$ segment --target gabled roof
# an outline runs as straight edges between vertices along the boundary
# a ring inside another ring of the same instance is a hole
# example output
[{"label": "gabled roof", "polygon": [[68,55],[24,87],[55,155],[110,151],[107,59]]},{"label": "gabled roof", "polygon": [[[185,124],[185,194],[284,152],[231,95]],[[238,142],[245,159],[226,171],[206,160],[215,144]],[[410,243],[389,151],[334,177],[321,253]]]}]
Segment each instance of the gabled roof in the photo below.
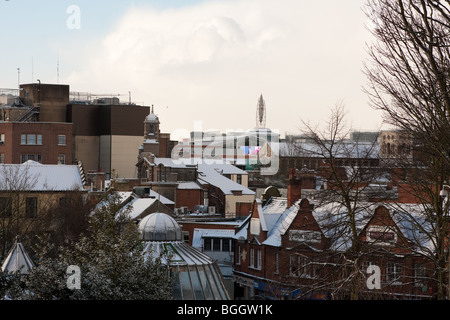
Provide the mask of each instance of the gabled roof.
[{"label": "gabled roof", "polygon": [[[281,246],[281,236],[285,234],[298,212],[299,207],[298,206],[299,201],[294,204],[290,207],[287,207],[287,198],[272,198],[269,202],[264,205],[263,206],[261,200],[256,199],[254,203],[254,211],[258,214],[261,230],[267,232],[267,236],[265,240],[263,240],[261,244],[279,247]],[[236,232],[235,238],[238,239],[247,238],[247,233],[250,217],[254,217],[253,213],[244,221],[238,232]]]},{"label": "gabled roof", "polygon": [[[433,249],[432,229],[433,227],[430,222],[423,213],[424,208],[419,204],[360,203],[356,211],[356,227],[360,237],[371,222],[375,214],[377,208],[382,206],[387,209],[392,220],[396,227],[396,233],[403,236],[412,243],[416,252]],[[301,201],[299,200],[290,207],[287,207],[287,203],[285,198],[273,198],[266,205],[262,206],[261,201],[255,199],[255,204],[254,211],[257,211],[262,230],[267,232],[267,238],[262,240],[262,244],[271,246],[280,247],[282,236],[285,235],[297,215]],[[321,232],[329,239],[331,244],[330,250],[339,252],[343,252],[349,250],[352,244],[351,232],[349,224],[343,223],[347,218],[345,208],[337,202],[335,203],[329,203],[313,209],[312,214],[320,228]],[[235,239],[247,239],[250,222],[249,218],[255,216],[250,214],[235,234]]]},{"label": "gabled roof", "polygon": [[255,195],[255,192],[244,186],[238,183],[233,181],[222,174],[222,170],[212,165],[207,165],[199,165],[198,169],[199,175],[199,180],[206,182],[219,188],[225,194],[233,194],[233,191],[240,191],[244,195]]},{"label": "gabled roof", "polygon": [[34,265],[32,261],[26,252],[22,244],[17,239],[4,262],[2,265],[2,272],[8,272],[12,273],[19,272],[23,274],[29,274],[34,267]]},{"label": "gabled roof", "polygon": [[78,166],[74,165],[45,165],[32,161],[28,161],[22,164],[0,164],[0,190],[15,191],[67,191],[84,190],[84,186]]},{"label": "gabled roof", "polygon": [[[295,203],[290,207],[285,209],[279,216],[276,222],[268,233],[267,239],[262,243],[267,245],[279,247],[281,246],[281,238],[286,232],[297,215],[299,207],[298,206],[299,201]],[[268,213],[263,215],[267,216],[273,215],[273,213]]]},{"label": "gabled roof", "polygon": [[106,198],[97,203],[91,214],[93,214],[98,210],[102,210],[102,208],[106,208],[113,200],[115,196],[117,196],[116,203],[120,208],[116,213],[116,217],[125,212],[129,218],[133,220],[139,218],[144,213],[152,206],[156,204],[161,207],[161,211],[171,211],[165,206],[168,205],[174,204],[174,202],[166,198],[151,190],[150,197],[145,197],[141,198],[137,196],[132,192],[117,192],[113,194],[109,194]]},{"label": "gabled roof", "polygon": [[[356,220],[356,227],[359,233],[363,232],[370,222],[375,213],[375,211],[378,207],[383,206],[389,211],[389,214],[399,231],[403,236],[414,244],[414,249],[419,252],[423,250],[432,249],[432,244],[433,240],[429,236],[432,232],[432,226],[430,222],[423,213],[424,208],[419,204],[360,203],[356,211],[355,222]],[[332,249],[338,251],[346,251],[352,246],[351,233],[348,224],[338,223],[346,219],[345,210],[339,203],[330,203],[314,209],[313,215],[325,236],[332,240]]]}]

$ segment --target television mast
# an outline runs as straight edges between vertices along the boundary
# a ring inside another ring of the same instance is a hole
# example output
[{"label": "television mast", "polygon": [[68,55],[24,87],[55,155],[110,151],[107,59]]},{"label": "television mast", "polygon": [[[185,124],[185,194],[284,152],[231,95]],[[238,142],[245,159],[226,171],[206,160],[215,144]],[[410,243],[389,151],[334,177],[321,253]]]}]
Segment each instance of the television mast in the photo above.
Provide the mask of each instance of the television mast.
[{"label": "television mast", "polygon": [[263,98],[262,93],[257,103],[256,120],[256,124],[257,128],[265,128],[266,124],[266,111],[265,102]]}]

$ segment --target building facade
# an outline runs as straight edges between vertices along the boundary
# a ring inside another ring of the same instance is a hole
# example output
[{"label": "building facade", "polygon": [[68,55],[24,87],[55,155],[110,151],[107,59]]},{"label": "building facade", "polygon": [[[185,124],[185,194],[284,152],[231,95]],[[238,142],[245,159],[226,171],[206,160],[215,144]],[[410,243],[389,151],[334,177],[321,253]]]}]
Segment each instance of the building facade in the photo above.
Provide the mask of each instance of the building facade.
[{"label": "building facade", "polygon": [[[235,234],[235,299],[252,299],[256,298],[275,299],[349,299],[353,291],[358,293],[360,299],[432,299],[437,290],[436,285],[432,278],[434,270],[432,265],[417,248],[419,231],[408,227],[404,220],[399,219],[395,208],[388,205],[362,205],[356,216],[359,226],[357,239],[353,240],[349,231],[342,222],[346,217],[332,208],[339,208],[338,204],[316,209],[313,202],[303,199],[288,207],[286,198],[276,198],[265,204],[255,201],[252,213]],[[358,269],[354,269],[356,258],[352,251],[355,242],[359,242],[358,259]],[[372,282],[373,269],[378,271],[376,285]]]},{"label": "building facade", "polygon": [[0,163],[16,164],[20,164],[30,160],[45,164],[73,164],[72,152],[73,140],[73,123],[55,123],[33,122],[0,122]]}]

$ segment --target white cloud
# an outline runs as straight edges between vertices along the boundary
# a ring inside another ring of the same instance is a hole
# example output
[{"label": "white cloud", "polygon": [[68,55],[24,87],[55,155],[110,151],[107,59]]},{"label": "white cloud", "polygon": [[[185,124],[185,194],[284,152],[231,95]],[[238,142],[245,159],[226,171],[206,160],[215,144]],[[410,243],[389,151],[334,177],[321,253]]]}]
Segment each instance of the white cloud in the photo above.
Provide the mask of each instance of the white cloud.
[{"label": "white cloud", "polygon": [[[171,132],[178,128],[193,129],[195,119],[203,121],[203,129],[217,128],[221,130],[242,128],[249,129],[255,125],[256,102],[260,94],[265,96],[267,107],[267,125],[282,132],[298,130],[300,119],[316,121],[328,116],[330,108],[343,98],[350,112],[355,114],[354,125],[366,127],[371,125],[371,121],[362,121],[362,114],[372,113],[361,90],[364,80],[361,70],[367,33],[364,27],[365,17],[355,0],[339,1],[328,0],[319,2],[294,0],[275,1],[271,0],[207,1],[196,6],[160,11],[150,8],[136,7],[126,13],[113,32],[107,35],[96,48],[89,47],[90,56],[84,69],[70,75],[67,80],[74,91],[109,92],[132,92],[132,100],[149,105],[154,104],[165,131]],[[367,129],[375,129],[377,122]]]}]

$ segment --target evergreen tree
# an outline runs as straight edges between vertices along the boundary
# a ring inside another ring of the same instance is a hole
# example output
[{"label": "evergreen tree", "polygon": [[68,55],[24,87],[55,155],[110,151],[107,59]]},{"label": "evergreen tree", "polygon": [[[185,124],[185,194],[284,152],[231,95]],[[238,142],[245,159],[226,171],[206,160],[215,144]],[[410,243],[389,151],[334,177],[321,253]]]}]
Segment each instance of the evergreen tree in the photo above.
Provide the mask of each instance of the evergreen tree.
[{"label": "evergreen tree", "polygon": [[[25,280],[26,289],[17,299],[73,299],[98,300],[159,300],[172,298],[172,284],[168,269],[158,260],[154,261],[144,258],[142,241],[139,236],[135,223],[128,218],[127,212],[117,213],[120,208],[120,202],[117,194],[111,194],[91,215],[87,232],[75,243],[67,243],[55,250],[45,238],[37,250],[39,254],[37,266]],[[66,270],[70,266],[78,266],[80,270],[80,289],[69,289],[67,281],[69,277]]]}]

